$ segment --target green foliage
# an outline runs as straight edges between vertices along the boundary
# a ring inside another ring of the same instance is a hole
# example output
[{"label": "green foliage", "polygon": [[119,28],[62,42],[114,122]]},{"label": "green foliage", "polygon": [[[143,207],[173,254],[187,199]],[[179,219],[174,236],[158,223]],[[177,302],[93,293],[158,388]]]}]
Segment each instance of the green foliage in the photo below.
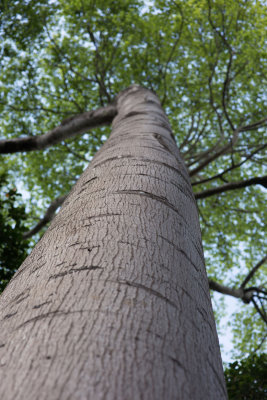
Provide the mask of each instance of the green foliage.
[{"label": "green foliage", "polygon": [[0,175],[0,293],[4,288],[27,255],[27,250],[29,247],[29,241],[23,240],[22,235],[26,229],[24,224],[28,216],[25,210],[25,206],[21,204],[20,195],[17,191],[16,187],[7,183],[7,177],[3,175]]},{"label": "green foliage", "polygon": [[243,360],[239,361],[229,364],[225,372],[226,383],[228,392],[229,400],[262,400],[267,399],[267,354],[263,354],[258,356],[253,355]]},{"label": "green foliage", "polygon": [[20,49],[25,50],[30,47],[32,42],[37,39],[43,32],[44,25],[48,22],[50,16],[54,10],[52,2],[48,2],[45,0],[32,0],[26,1],[15,0],[11,1],[7,0],[2,0],[0,5],[2,34],[7,42],[9,41],[10,46],[5,47],[5,56],[12,56],[12,44],[16,44]]},{"label": "green foliage", "polygon": [[[264,175],[265,151],[264,125],[246,130],[237,129],[262,120],[266,109],[264,86],[266,66],[265,30],[266,22],[266,8],[264,1],[230,0],[156,0],[152,1],[130,0],[48,0],[10,1],[4,0],[1,7],[2,23],[0,30],[1,43],[0,74],[0,131],[5,138],[18,137],[25,135],[39,135],[60,124],[66,117],[108,104],[118,92],[133,83],[143,85],[157,92],[168,115],[175,137],[192,176],[193,189],[198,192],[224,184]],[[267,219],[263,187],[252,186],[235,192],[227,192],[198,201],[208,275],[224,285],[238,287],[246,275],[263,256],[266,243],[264,235],[264,223]],[[101,127],[42,151],[1,157],[1,169],[12,174],[15,180],[24,182],[25,189],[31,193],[31,203],[37,216],[56,197],[66,193],[70,189],[94,154],[109,135],[110,128]],[[245,305],[234,315],[231,322],[239,358],[256,347],[264,332],[264,324],[251,305]],[[227,144],[232,144],[224,154],[210,162],[196,173],[192,173],[208,156]],[[262,267],[251,280],[250,285],[260,285],[265,280]],[[217,316],[221,314],[221,308],[214,308]],[[252,335],[252,325],[258,328]],[[232,134],[238,130],[237,138]]]}]

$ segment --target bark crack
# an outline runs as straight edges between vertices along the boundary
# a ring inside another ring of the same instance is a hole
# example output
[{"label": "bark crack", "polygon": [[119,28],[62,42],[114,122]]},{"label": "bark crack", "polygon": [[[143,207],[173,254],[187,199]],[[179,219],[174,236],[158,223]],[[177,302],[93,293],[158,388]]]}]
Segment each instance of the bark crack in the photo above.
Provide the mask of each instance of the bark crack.
[{"label": "bark crack", "polygon": [[103,269],[103,267],[97,266],[84,266],[86,267],[77,268],[73,268],[67,271],[56,274],[49,277],[49,280],[54,279],[60,278],[73,273],[87,271],[91,271],[99,269]]},{"label": "bark crack", "polygon": [[[175,244],[173,243],[169,240],[161,235],[159,235],[160,238],[168,243],[173,247],[179,252],[184,255],[185,258],[187,259],[197,272],[199,272],[199,268],[194,264],[185,251],[181,249]],[[204,260],[202,260],[203,262],[204,265]]]},{"label": "bark crack", "polygon": [[45,305],[50,304],[53,302],[51,301],[48,301],[44,302],[40,304],[36,305],[31,308],[36,309],[40,308]]},{"label": "bark crack", "polygon": [[140,190],[120,190],[112,193],[117,194],[133,194],[147,197],[160,202],[164,204],[166,206],[172,209],[176,212],[183,218],[179,213],[175,206],[174,206],[168,201],[166,197],[156,195],[152,193]]},{"label": "bark crack", "polygon": [[49,317],[54,316],[60,316],[79,313],[86,312],[88,312],[88,310],[82,310],[82,309],[80,310],[69,311],[57,310],[48,312],[44,314],[38,315],[37,316],[32,318],[25,321],[21,324],[17,326],[15,330],[18,330],[24,326],[30,323],[34,323],[37,321],[42,320]]},{"label": "bark crack", "polygon": [[151,296],[151,294],[165,301],[169,304],[176,309],[178,309],[177,305],[159,292],[153,289],[143,285],[139,283],[132,282],[125,280],[126,281],[118,280],[117,283],[122,284],[128,285],[128,286],[136,288],[147,291]]},{"label": "bark crack", "polygon": [[4,319],[8,319],[12,317],[17,314],[17,310],[16,312],[7,314],[2,318]]}]

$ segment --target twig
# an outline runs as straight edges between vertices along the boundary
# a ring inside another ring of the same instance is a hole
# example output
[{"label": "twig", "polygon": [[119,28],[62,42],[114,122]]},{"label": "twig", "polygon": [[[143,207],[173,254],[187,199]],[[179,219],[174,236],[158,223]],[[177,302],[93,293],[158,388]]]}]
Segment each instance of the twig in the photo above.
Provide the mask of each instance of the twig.
[{"label": "twig", "polygon": [[257,271],[267,260],[267,254],[263,259],[258,262],[255,266],[248,274],[242,283],[240,287],[243,288],[245,288],[246,285],[251,279]]},{"label": "twig", "polygon": [[202,199],[221,193],[228,191],[244,188],[253,185],[259,184],[267,188],[267,174],[266,176],[260,177],[254,177],[250,179],[241,181],[228,183],[224,185],[214,188],[202,191],[202,192],[195,193],[195,198],[198,199]]}]

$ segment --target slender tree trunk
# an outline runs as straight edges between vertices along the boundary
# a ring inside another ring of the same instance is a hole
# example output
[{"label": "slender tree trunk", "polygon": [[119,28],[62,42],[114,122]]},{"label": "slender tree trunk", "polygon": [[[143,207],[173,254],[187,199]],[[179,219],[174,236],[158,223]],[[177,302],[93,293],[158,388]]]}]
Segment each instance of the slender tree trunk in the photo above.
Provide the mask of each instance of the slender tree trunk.
[{"label": "slender tree trunk", "polygon": [[114,120],[111,136],[82,175],[44,236],[23,264],[1,297],[0,364],[0,398],[4,400],[141,400],[218,400],[227,398],[216,331],[209,293],[209,287],[204,264],[197,210],[188,175],[172,136],[168,120],[155,94],[137,86],[133,86],[119,94],[117,101],[118,113]]}]

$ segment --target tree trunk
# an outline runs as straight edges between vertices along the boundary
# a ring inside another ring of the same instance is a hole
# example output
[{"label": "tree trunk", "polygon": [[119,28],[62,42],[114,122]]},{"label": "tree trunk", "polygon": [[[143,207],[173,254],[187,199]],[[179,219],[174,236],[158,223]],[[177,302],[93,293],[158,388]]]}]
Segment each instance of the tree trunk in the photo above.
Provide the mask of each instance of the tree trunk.
[{"label": "tree trunk", "polygon": [[216,330],[209,294],[209,288],[204,263],[197,209],[187,172],[172,136],[167,118],[155,94],[136,85],[121,92],[117,99],[117,115],[114,120],[111,136],[82,175],[44,236],[23,264],[1,297],[0,364],[0,398],[4,400],[141,400],[218,400],[227,398]]}]

